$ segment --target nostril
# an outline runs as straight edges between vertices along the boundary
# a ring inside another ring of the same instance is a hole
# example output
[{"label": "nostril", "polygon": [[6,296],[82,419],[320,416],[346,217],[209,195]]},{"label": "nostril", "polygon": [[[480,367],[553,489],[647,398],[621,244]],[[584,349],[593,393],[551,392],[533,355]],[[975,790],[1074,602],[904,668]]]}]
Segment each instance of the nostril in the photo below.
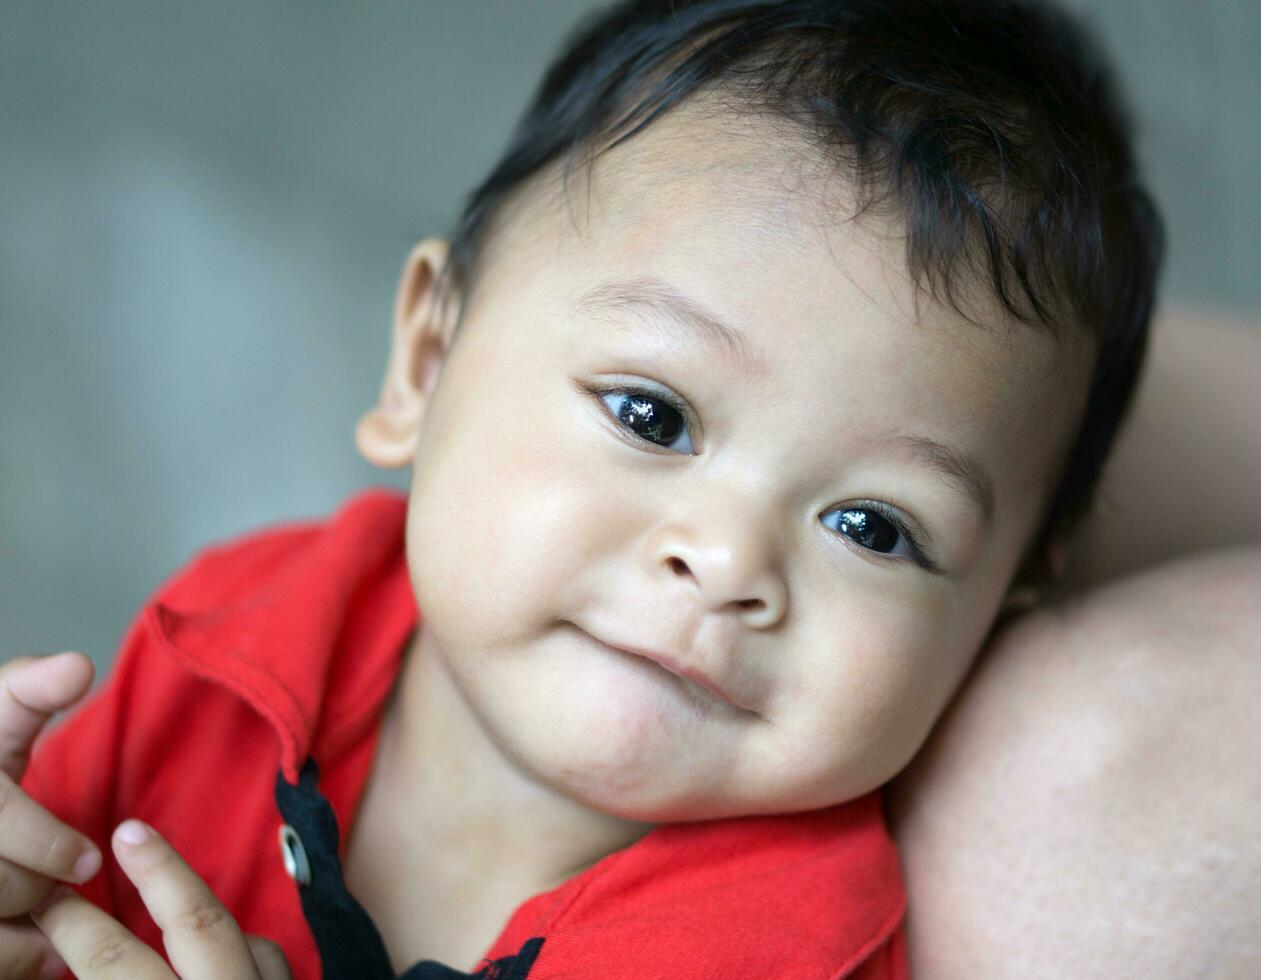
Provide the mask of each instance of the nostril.
[{"label": "nostril", "polygon": [[669,560],[669,564],[671,568],[676,574],[681,575],[688,574],[689,570],[685,562],[676,557],[671,557]]},{"label": "nostril", "polygon": [[764,604],[763,600],[757,599],[746,599],[744,600],[739,600],[737,604],[742,608],[755,608],[763,606]]}]

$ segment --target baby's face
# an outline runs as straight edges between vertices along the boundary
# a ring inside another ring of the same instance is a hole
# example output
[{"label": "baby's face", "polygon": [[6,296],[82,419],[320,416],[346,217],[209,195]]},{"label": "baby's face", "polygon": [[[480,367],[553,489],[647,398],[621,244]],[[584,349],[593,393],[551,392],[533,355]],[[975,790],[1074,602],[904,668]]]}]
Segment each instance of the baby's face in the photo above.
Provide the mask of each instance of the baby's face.
[{"label": "baby's face", "polygon": [[[679,112],[607,156],[573,195],[574,212],[538,197],[512,217],[418,427],[408,523],[408,558],[421,614],[472,712],[499,746],[530,775],[603,812],[654,822],[810,809],[855,798],[896,774],[919,748],[979,648],[1042,509],[1084,402],[1087,353],[1080,343],[1060,349],[1025,327],[971,326],[922,296],[917,317],[898,221],[823,222],[807,215],[817,199],[792,183],[784,153]],[[417,343],[403,328],[395,345]]]}]

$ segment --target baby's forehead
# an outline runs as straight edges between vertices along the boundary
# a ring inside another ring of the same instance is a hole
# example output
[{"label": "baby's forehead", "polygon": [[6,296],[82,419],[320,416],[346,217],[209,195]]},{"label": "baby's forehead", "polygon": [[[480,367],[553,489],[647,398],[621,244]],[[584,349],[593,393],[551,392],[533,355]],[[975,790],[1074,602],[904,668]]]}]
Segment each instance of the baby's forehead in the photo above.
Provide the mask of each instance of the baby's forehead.
[{"label": "baby's forehead", "polygon": [[[525,243],[536,241],[544,226],[551,226],[556,250],[632,264],[679,241],[702,265],[706,255],[721,252],[726,262],[739,262],[741,279],[769,282],[778,258],[792,258],[799,267],[790,272],[799,280],[876,264],[888,287],[881,292],[907,307],[907,317],[942,319],[931,310],[933,295],[914,284],[908,268],[906,216],[892,201],[872,200],[851,181],[843,165],[783,121],[711,110],[700,102],[682,105],[627,142],[604,151],[574,169],[569,183],[563,182],[560,164],[538,179],[526,196],[531,204],[512,220]],[[955,283],[979,325],[1001,322],[994,296],[980,281]]]},{"label": "baby's forehead", "polygon": [[[766,236],[799,241],[803,247],[818,248],[812,232],[832,226],[852,213],[857,196],[837,164],[783,121],[710,110],[701,102],[682,105],[631,140],[597,156],[592,163],[579,169],[579,231],[597,223],[647,235],[664,223],[710,224],[727,235],[740,234],[754,242]],[[901,220],[889,223],[899,237],[904,232]]]},{"label": "baby's forehead", "polygon": [[[560,285],[567,309],[591,312],[596,305],[583,301],[605,284],[651,279],[656,283],[617,292],[621,308],[642,312],[662,303],[626,302],[627,295],[651,296],[671,291],[742,324],[757,324],[767,345],[812,343],[827,326],[863,322],[874,332],[896,322],[906,329],[906,337],[945,373],[967,376],[971,384],[1009,383],[1022,386],[1061,369],[1059,337],[1011,319],[981,276],[956,276],[951,283],[958,306],[943,301],[908,271],[906,217],[892,205],[874,206],[856,215],[857,193],[835,163],[784,124],[683,106],[636,136],[574,171],[576,179],[565,189],[556,175],[515,222],[523,249],[536,249],[541,235],[553,240],[538,251],[536,269],[569,280]],[[862,365],[863,351],[854,349],[854,367]],[[805,390],[795,397],[818,398]],[[1070,358],[1077,372],[1083,362]]]}]

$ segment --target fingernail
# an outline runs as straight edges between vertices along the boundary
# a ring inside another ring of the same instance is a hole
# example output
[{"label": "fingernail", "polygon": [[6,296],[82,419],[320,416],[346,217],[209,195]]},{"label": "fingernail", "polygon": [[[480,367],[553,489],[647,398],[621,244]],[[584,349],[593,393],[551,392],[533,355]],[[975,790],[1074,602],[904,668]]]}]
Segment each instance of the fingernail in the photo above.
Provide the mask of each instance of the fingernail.
[{"label": "fingernail", "polygon": [[102,860],[100,852],[94,847],[84,851],[75,863],[72,874],[74,880],[78,883],[83,883],[93,877],[100,868]]},{"label": "fingernail", "polygon": [[40,973],[40,980],[56,980],[66,972],[67,966],[55,950],[50,949],[45,953]]},{"label": "fingernail", "polygon": [[151,835],[148,826],[136,819],[129,819],[120,824],[115,833],[118,840],[131,845],[143,843]]}]

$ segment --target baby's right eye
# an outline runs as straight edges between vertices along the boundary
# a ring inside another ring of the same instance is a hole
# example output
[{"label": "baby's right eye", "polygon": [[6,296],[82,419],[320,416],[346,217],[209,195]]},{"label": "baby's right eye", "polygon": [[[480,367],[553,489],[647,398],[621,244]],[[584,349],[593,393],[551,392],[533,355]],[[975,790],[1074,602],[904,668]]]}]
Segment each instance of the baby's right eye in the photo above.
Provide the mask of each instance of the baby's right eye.
[{"label": "baby's right eye", "polygon": [[[600,397],[618,423],[636,437],[665,448],[673,448],[682,453],[690,455],[694,452],[688,431],[685,414],[681,406],[674,404],[660,394],[639,390],[620,388],[600,391]],[[681,434],[686,448],[673,446]]]}]

